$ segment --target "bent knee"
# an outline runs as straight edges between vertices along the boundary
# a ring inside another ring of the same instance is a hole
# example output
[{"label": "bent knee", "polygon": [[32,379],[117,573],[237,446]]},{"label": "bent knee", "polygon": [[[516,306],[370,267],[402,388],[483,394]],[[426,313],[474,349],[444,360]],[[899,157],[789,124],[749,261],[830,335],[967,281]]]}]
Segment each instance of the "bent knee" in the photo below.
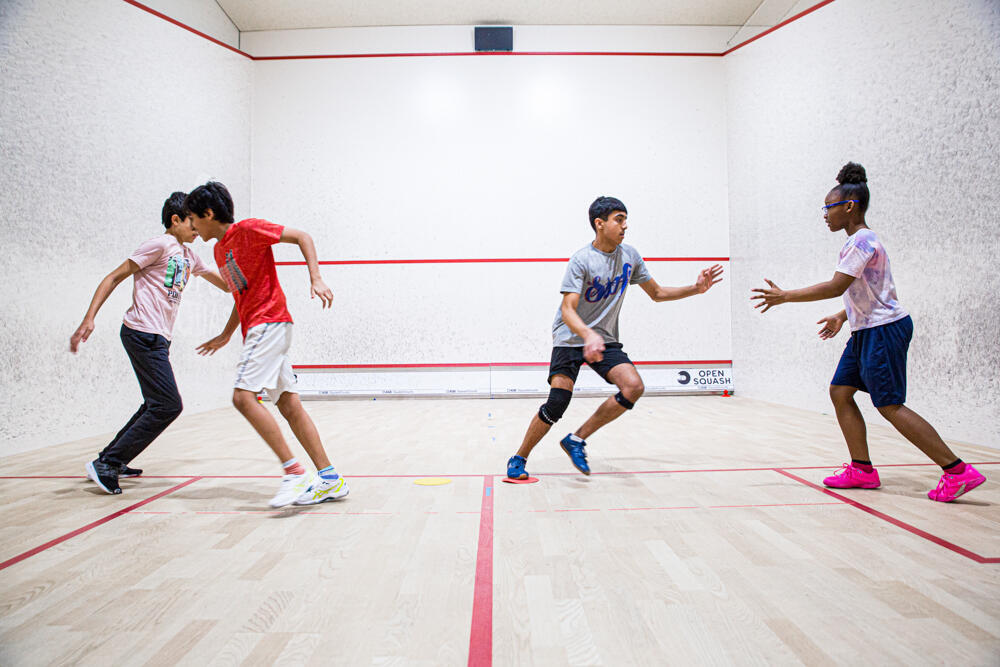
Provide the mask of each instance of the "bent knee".
[{"label": "bent knee", "polygon": [[633,403],[637,401],[644,393],[645,388],[644,383],[640,380],[627,384],[621,388],[622,393]]},{"label": "bent knee", "polygon": [[876,408],[880,414],[888,420],[892,418],[902,406],[901,404],[893,404],[895,405],[882,406]]}]

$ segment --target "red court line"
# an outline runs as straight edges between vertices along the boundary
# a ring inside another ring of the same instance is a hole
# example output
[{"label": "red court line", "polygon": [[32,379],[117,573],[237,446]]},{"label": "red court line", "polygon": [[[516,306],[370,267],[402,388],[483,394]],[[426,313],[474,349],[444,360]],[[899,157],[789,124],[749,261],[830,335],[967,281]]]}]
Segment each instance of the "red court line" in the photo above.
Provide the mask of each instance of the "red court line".
[{"label": "red court line", "polygon": [[493,475],[484,475],[483,480],[483,492],[476,570],[468,662],[469,667],[489,667],[492,663],[493,558],[493,535],[494,531],[493,512]]},{"label": "red court line", "polygon": [[775,468],[774,471],[807,486],[820,491],[841,501],[931,542],[972,560],[978,563],[1000,563],[1000,557],[995,558],[982,556],[971,551],[877,510],[869,506],[837,493],[799,477],[784,470]]},{"label": "red court line", "polygon": [[[400,264],[450,264],[483,263],[559,263],[568,262],[570,258],[449,258],[447,259],[391,259],[369,260],[330,260],[318,261],[319,265],[377,265]],[[707,261],[726,262],[730,261],[730,257],[645,257],[645,262],[700,262]],[[306,266],[306,261],[277,261],[275,266]]]},{"label": "red court line", "polygon": [[[434,369],[467,368],[514,367],[548,367],[550,362],[471,362],[467,363],[414,363],[410,364],[398,363],[374,364],[294,364],[292,369],[301,370],[340,369]],[[657,365],[695,365],[732,364],[732,360],[650,360],[646,361],[633,361],[634,365],[652,366]]]},{"label": "red court line", "polygon": [[193,28],[134,0],[123,0],[127,3],[146,12],[253,61],[311,60],[318,59],[404,58],[423,57],[470,57],[537,56],[620,56],[643,57],[723,57],[835,1],[825,0],[739,44],[722,52],[601,52],[597,51],[527,52],[438,52],[404,53],[341,54],[298,55],[282,56],[254,56]]},{"label": "red court line", "polygon": [[500,57],[523,56],[639,56],[662,57],[722,57],[725,53],[713,52],[602,52],[582,51],[578,52],[564,51],[544,51],[474,52],[428,52],[394,53],[350,54],[330,54],[283,56],[250,56],[254,61],[262,61],[337,59],[386,58],[441,57]]},{"label": "red court line", "polygon": [[823,1],[803,11],[747,40],[723,52],[721,55],[725,56],[787,25],[835,1],[833,0],[823,0]]},{"label": "red court line", "polygon": [[200,477],[194,477],[188,480],[137,503],[113,513],[73,531],[0,563],[0,570],[4,569],[90,530],[99,526],[127,513],[131,512],[153,501],[168,495],[201,479]]},{"label": "red court line", "polygon": [[215,38],[208,35],[151,8],[134,0],[123,0],[128,4],[147,12],[157,17],[192,33],[249,59],[256,60],[253,56]]},{"label": "red court line", "polygon": [[[752,467],[704,469],[678,469],[623,471],[593,471],[591,475],[633,475],[687,473],[749,472],[783,470],[834,470],[839,467],[833,464],[808,466]],[[278,479],[281,475],[188,475],[179,474],[175,475],[144,475],[135,479]],[[381,479],[436,477],[453,477],[457,478],[482,477],[483,473],[424,473],[420,474],[353,474],[349,477],[356,478]],[[23,475],[19,476],[0,476],[0,479],[86,479],[86,477],[77,475],[57,476],[35,475]],[[932,463],[902,463],[898,464],[879,464],[879,467],[922,467],[937,466]],[[577,472],[551,472],[539,474],[546,477],[576,475]],[[1000,465],[1000,461],[966,461],[973,465]]]}]

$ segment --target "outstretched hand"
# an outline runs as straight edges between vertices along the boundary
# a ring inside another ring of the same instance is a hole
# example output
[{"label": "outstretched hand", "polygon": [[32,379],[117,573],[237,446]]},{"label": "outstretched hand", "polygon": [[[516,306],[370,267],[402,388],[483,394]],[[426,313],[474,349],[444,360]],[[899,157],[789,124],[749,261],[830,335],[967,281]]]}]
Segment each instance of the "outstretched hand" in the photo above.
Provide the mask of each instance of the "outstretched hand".
[{"label": "outstretched hand", "polygon": [[78,352],[79,344],[86,341],[94,330],[94,323],[89,321],[83,321],[71,337],[70,344],[70,351],[75,354]]},{"label": "outstretched hand", "polygon": [[822,318],[816,323],[824,325],[818,333],[821,339],[825,340],[833,338],[838,334],[844,323],[844,320],[837,314]]},{"label": "outstretched hand", "polygon": [[786,303],[786,293],[770,280],[765,278],[765,282],[771,287],[767,288],[754,288],[750,291],[758,293],[758,295],[749,297],[752,300],[759,300],[760,302],[754,305],[754,309],[763,307],[762,313],[766,312],[771,308],[782,303]]},{"label": "outstretched hand", "polygon": [[721,276],[723,269],[719,263],[710,267],[704,269],[700,272],[695,284],[698,294],[708,291],[713,286],[722,280]]},{"label": "outstretched hand", "polygon": [[332,305],[333,297],[332,291],[322,280],[317,278],[311,282],[310,295],[311,298],[319,297],[321,299],[323,308],[327,308]]},{"label": "outstretched hand", "polygon": [[196,349],[197,353],[202,356],[211,355],[226,345],[229,341],[231,337],[221,334],[200,345]]}]

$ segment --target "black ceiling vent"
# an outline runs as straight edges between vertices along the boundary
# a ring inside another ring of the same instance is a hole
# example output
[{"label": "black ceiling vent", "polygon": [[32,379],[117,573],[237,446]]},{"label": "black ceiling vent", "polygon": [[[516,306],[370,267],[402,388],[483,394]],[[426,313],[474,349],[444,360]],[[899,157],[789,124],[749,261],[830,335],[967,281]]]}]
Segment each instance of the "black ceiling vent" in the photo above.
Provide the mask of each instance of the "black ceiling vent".
[{"label": "black ceiling vent", "polygon": [[509,26],[490,26],[486,27],[474,27],[475,41],[475,52],[513,52],[513,28]]}]

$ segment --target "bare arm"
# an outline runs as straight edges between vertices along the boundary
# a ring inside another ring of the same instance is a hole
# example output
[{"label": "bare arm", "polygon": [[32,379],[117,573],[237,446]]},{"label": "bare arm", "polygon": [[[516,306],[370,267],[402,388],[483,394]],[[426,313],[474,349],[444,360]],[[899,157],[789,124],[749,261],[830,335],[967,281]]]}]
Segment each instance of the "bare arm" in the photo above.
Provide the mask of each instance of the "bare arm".
[{"label": "bare arm", "polygon": [[661,302],[681,299],[703,293],[722,280],[721,275],[723,271],[721,265],[716,264],[701,271],[693,285],[681,287],[670,287],[660,286],[653,278],[639,285],[649,296],[654,302]]},{"label": "bare arm", "polygon": [[324,309],[332,305],[333,294],[323,281],[321,277],[314,244],[310,235],[303,231],[285,227],[281,236],[280,241],[284,243],[290,243],[298,245],[307,264],[311,283],[310,298],[320,297]]},{"label": "bare arm", "polygon": [[564,293],[561,308],[562,319],[574,334],[584,340],[584,358],[589,362],[598,362],[602,360],[605,347],[603,338],[587,326],[577,312],[580,295],[579,293]]},{"label": "bare arm", "polygon": [[109,296],[120,283],[140,269],[134,261],[127,259],[104,278],[98,286],[85,316],[82,322],[71,337],[70,344],[70,351],[75,354],[78,350],[80,343],[86,341],[94,329],[96,315]]},{"label": "bare arm", "polygon": [[239,325],[239,316],[237,308],[234,304],[230,317],[226,324],[222,333],[197,347],[197,353],[203,356],[212,354],[226,345],[229,341]]},{"label": "bare arm", "polygon": [[230,289],[228,285],[217,271],[209,271],[200,275],[203,278],[221,290],[228,293]]},{"label": "bare arm", "polygon": [[789,302],[805,302],[823,300],[840,296],[844,293],[855,279],[853,276],[839,272],[835,272],[834,277],[828,281],[803,288],[792,290],[783,290],[767,278],[768,288],[755,288],[750,291],[759,293],[755,296],[750,296],[751,300],[760,300],[754,307],[758,308],[763,307],[762,313],[779,304]]}]

